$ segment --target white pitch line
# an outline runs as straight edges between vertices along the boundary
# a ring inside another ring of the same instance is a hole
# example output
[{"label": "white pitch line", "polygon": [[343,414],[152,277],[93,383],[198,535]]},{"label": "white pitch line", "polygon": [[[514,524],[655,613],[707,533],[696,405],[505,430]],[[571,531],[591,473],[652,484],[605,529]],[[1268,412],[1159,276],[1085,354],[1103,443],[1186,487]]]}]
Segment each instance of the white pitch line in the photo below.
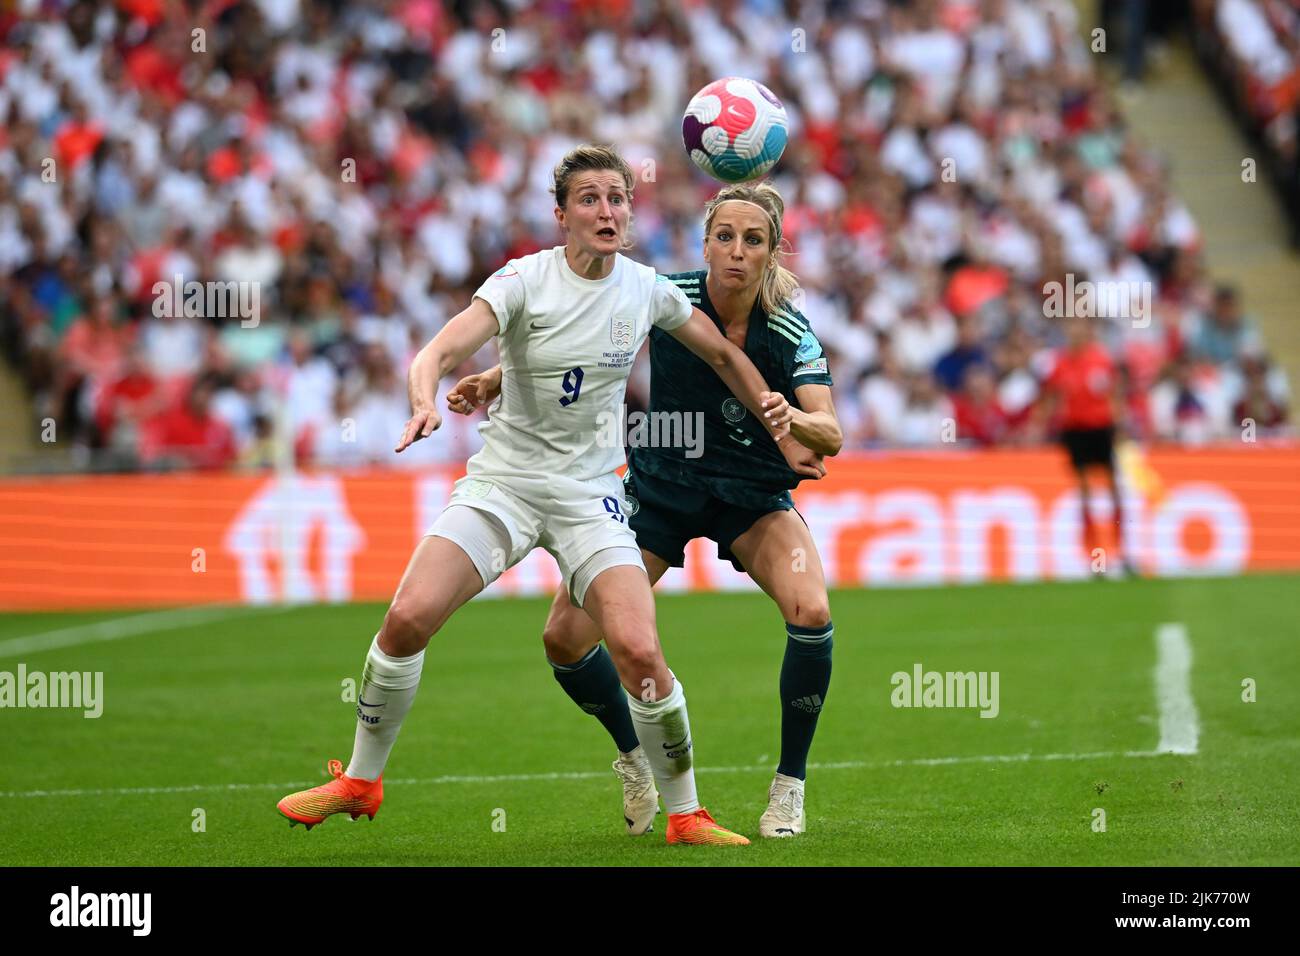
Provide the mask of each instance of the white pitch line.
[{"label": "white pitch line", "polygon": [[[972,763],[1017,763],[1035,761],[1060,761],[1114,758],[1141,758],[1162,756],[1159,751],[1107,751],[1088,753],[1068,753],[988,755],[901,759],[877,762],[855,761],[808,764],[809,770],[874,769],[919,766],[941,766]],[[158,787],[42,790],[0,792],[0,799],[19,798],[137,795],[258,790],[290,790],[319,784],[320,780],[271,783],[204,784]],[[385,780],[385,785],[434,785],[605,779],[611,775],[607,771],[488,775],[448,775],[425,778],[397,778]],[[697,773],[714,774],[771,771],[770,763],[749,765],[695,768]]]},{"label": "white pitch line", "polygon": [[33,634],[0,641],[0,658],[9,657],[99,642],[110,641],[143,634],[185,628],[262,611],[275,613],[288,609],[284,605],[267,607],[214,605],[150,612]]},{"label": "white pitch line", "polygon": [[1166,623],[1159,626],[1156,633],[1157,657],[1155,672],[1156,693],[1159,710],[1160,739],[1156,749],[1160,752],[1191,755],[1198,753],[1199,722],[1190,687],[1192,653],[1186,627],[1180,623]]}]

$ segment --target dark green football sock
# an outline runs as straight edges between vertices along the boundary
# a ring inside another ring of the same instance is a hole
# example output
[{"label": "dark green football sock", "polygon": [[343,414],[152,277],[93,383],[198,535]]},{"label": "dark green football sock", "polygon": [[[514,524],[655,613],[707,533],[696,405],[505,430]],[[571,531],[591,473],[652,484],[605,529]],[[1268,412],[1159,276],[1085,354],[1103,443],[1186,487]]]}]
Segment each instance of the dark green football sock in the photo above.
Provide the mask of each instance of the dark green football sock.
[{"label": "dark green football sock", "polygon": [[806,776],[807,759],[820,713],[825,701],[831,674],[833,638],[833,623],[829,622],[823,627],[813,628],[787,624],[787,644],[779,681],[782,710],[781,733],[781,755],[777,772],[803,780]]},{"label": "dark green football sock", "polygon": [[562,665],[550,662],[557,681],[574,702],[585,712],[597,718],[608,732],[621,752],[630,752],[640,745],[631,719],[626,695],[611,657],[602,644],[598,644],[593,650],[573,665]]}]

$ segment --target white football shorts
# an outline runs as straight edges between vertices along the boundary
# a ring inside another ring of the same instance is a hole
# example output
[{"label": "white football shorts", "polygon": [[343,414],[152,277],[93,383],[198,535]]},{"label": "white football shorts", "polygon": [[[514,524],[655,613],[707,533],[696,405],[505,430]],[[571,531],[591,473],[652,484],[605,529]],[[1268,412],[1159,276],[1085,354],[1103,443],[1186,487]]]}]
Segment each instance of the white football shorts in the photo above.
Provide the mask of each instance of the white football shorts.
[{"label": "white football shorts", "polygon": [[448,504],[427,533],[447,538],[464,550],[480,573],[485,588],[539,545],[556,558],[573,605],[582,608],[587,589],[599,573],[613,566],[630,565],[646,570],[633,532],[629,527],[624,504],[623,483],[617,474],[613,473],[586,482],[558,475],[465,477],[458,479]]}]

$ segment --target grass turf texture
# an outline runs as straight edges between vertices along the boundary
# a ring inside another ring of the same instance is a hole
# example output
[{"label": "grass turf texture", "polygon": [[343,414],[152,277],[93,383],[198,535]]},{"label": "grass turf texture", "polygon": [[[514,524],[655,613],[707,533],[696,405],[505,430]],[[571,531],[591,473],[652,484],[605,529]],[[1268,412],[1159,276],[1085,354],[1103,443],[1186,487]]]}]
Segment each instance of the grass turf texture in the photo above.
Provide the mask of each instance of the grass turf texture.
[{"label": "grass turf texture", "polygon": [[[266,611],[107,642],[0,657],[0,669],[104,671],[104,713],[97,721],[68,710],[0,709],[0,865],[534,865],[839,865],[1294,865],[1299,862],[1300,656],[1293,575],[1197,580],[1063,583],[832,593],[836,669],[811,759],[806,835],[794,840],[759,841],[756,830],[775,763],[778,738],[777,678],[785,637],[775,606],[758,593],[659,597],[659,626],[668,659],[688,691],[701,797],[719,820],[756,840],[749,848],[667,847],[661,815],[651,836],[625,836],[611,744],[597,722],[576,709],[551,678],[539,641],[546,601],[474,601],[430,644],[420,693],[386,772],[386,802],[374,822],[334,817],[310,832],[289,826],[273,809],[280,795],[322,781],[326,757],[349,758],[354,705],[340,701],[343,679],[355,678],[383,607],[356,605]],[[1149,751],[1157,745],[1154,629],[1171,620],[1186,624],[1193,651],[1192,690],[1202,725],[1198,755],[923,764],[925,758]],[[895,709],[889,676],[916,663],[928,670],[1000,671],[1000,715],[982,720],[974,709]],[[24,614],[0,617],[0,641],[121,615]],[[1242,679],[1257,681],[1258,702],[1242,702]],[[1106,810],[1106,832],[1092,831],[1094,807]],[[192,832],[193,809],[205,811],[206,832]],[[115,793],[118,788],[167,788],[154,793]]]}]

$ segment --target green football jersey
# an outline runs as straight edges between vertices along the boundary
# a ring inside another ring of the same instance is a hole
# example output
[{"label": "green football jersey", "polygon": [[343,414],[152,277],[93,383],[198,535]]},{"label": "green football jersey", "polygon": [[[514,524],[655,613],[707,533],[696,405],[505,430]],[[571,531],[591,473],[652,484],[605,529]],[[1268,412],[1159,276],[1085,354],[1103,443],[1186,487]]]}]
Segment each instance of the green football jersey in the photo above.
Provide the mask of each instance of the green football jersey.
[{"label": "green football jersey", "polygon": [[[634,470],[704,490],[737,507],[766,509],[785,496],[802,479],[789,467],[766,426],[735,397],[712,368],[667,333],[655,327],[649,336],[652,373],[650,407],[652,423],[656,413],[678,413],[703,423],[702,441],[694,447],[655,447],[653,442],[629,448],[629,461]],[[832,385],[826,357],[806,318],[792,307],[768,315],[757,301],[749,317],[744,350],[768,385],[798,408],[795,389],[804,384]],[[665,275],[723,331],[723,326],[705,288],[706,271]]]}]

